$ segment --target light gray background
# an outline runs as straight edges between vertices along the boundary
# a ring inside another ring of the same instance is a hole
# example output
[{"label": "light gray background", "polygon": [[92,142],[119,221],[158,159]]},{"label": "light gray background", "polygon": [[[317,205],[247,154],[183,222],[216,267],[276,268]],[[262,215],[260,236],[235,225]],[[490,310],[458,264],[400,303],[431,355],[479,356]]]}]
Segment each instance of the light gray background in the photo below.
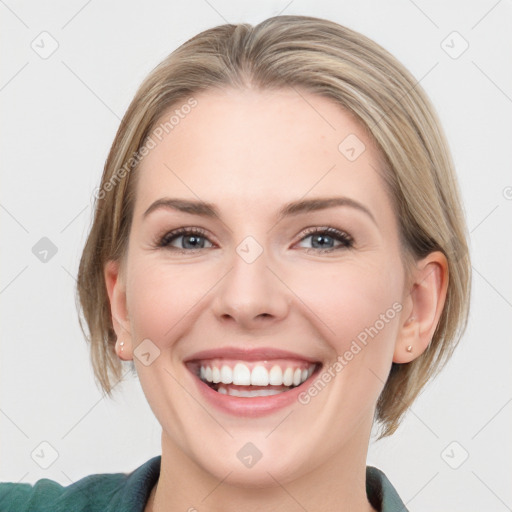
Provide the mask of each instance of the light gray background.
[{"label": "light gray background", "polygon": [[[395,436],[371,445],[367,462],[384,470],[411,511],[511,511],[511,439],[512,407],[510,322],[512,303],[511,271],[512,155],[512,5],[510,0],[454,1],[291,1],[237,2],[233,0],[154,1],[98,1],[27,2],[0,0],[2,138],[1,143],[2,185],[0,190],[1,254],[0,294],[2,321],[0,426],[1,430],[0,480],[30,482],[46,477],[67,485],[90,473],[128,472],[160,452],[160,429],[134,377],[122,384],[115,400],[105,399],[94,383],[87,348],[78,325],[74,299],[75,275],[91,217],[92,192],[99,183],[103,165],[121,118],[142,79],[165,56],[197,32],[227,22],[256,23],[276,14],[303,14],[327,18],[364,33],[390,51],[409,68],[433,100],[445,127],[458,171],[470,231],[474,271],[472,312],[468,331],[447,369],[422,393]],[[48,237],[59,251],[45,263],[36,258],[31,249],[43,237]],[[58,41],[58,49],[45,60],[40,54],[51,49],[51,37]],[[457,58],[452,58],[464,48],[463,37],[470,47]]]}]

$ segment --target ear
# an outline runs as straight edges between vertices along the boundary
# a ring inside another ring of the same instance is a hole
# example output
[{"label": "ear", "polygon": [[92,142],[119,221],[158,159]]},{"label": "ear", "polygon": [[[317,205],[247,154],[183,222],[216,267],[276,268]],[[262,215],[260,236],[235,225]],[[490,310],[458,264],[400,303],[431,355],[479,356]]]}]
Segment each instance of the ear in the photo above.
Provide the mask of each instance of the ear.
[{"label": "ear", "polygon": [[104,268],[104,274],[105,282],[110,303],[112,322],[117,338],[115,349],[118,356],[123,360],[129,360],[133,359],[133,347],[131,335],[130,322],[126,304],[126,288],[122,268],[119,262],[111,260],[107,262]]},{"label": "ear", "polygon": [[400,328],[395,347],[393,362],[398,363],[407,363],[415,359],[427,349],[432,339],[442,313],[445,303],[449,277],[448,272],[448,263],[444,254],[437,250],[419,261],[413,271],[411,287],[405,302],[410,303],[410,307],[404,309],[408,314],[401,320],[402,324]]}]

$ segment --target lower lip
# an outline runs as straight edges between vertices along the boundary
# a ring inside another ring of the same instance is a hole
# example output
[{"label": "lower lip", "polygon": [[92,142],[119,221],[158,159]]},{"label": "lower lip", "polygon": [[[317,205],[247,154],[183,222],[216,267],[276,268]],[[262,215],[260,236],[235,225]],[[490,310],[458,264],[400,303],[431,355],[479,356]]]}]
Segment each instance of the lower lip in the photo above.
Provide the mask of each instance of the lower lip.
[{"label": "lower lip", "polygon": [[319,370],[317,367],[312,375],[302,384],[290,390],[274,395],[258,397],[238,397],[221,394],[214,390],[191,372],[192,377],[196,384],[200,392],[208,402],[222,411],[234,415],[248,417],[257,417],[267,415],[282,409],[298,401],[298,397],[300,393],[307,389]]}]

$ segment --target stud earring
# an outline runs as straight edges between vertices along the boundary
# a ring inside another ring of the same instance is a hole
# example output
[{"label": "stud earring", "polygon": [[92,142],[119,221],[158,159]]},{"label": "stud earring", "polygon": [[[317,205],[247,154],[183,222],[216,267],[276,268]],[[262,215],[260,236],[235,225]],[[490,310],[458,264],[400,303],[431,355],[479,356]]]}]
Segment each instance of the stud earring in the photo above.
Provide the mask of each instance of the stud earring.
[{"label": "stud earring", "polygon": [[410,324],[416,320],[417,319],[413,316],[411,316],[407,321],[407,322],[405,323]]},{"label": "stud earring", "polygon": [[407,346],[406,351],[407,349],[407,352],[411,353],[412,351],[412,345],[408,345],[410,346]]}]

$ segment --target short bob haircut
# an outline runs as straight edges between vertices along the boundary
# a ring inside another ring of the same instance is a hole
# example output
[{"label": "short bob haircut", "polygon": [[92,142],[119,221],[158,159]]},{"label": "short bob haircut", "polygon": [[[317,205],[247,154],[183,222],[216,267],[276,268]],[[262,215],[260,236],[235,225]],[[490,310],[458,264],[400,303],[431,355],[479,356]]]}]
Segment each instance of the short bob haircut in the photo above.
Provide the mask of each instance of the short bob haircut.
[{"label": "short bob haircut", "polygon": [[331,99],[346,111],[352,113],[379,149],[383,175],[390,193],[399,224],[405,273],[412,263],[434,251],[442,251],[448,260],[449,281],[445,305],[430,345],[419,357],[406,364],[392,363],[389,375],[376,405],[375,420],[380,426],[379,439],[392,434],[423,387],[447,362],[466,328],[469,311],[471,269],[467,240],[467,230],[450,152],[436,113],[417,80],[389,53],[367,37],[331,21],[305,16],[276,16],[253,26],[246,24],[227,24],[203,31],[183,44],[158,65],[141,84],[120,125],[106,162],[100,186],[95,193],[94,218],[80,262],[77,283],[77,304],[88,326],[87,334],[82,317],[79,324],[90,344],[92,365],[97,383],[111,397],[112,389],[122,378],[123,364],[113,351],[116,341],[103,269],[109,260],[122,262],[126,253],[132,218],[138,164],[148,150],[144,145],[157,124],[177,104],[190,102],[193,95],[209,89],[250,88],[258,90],[299,89]]}]

